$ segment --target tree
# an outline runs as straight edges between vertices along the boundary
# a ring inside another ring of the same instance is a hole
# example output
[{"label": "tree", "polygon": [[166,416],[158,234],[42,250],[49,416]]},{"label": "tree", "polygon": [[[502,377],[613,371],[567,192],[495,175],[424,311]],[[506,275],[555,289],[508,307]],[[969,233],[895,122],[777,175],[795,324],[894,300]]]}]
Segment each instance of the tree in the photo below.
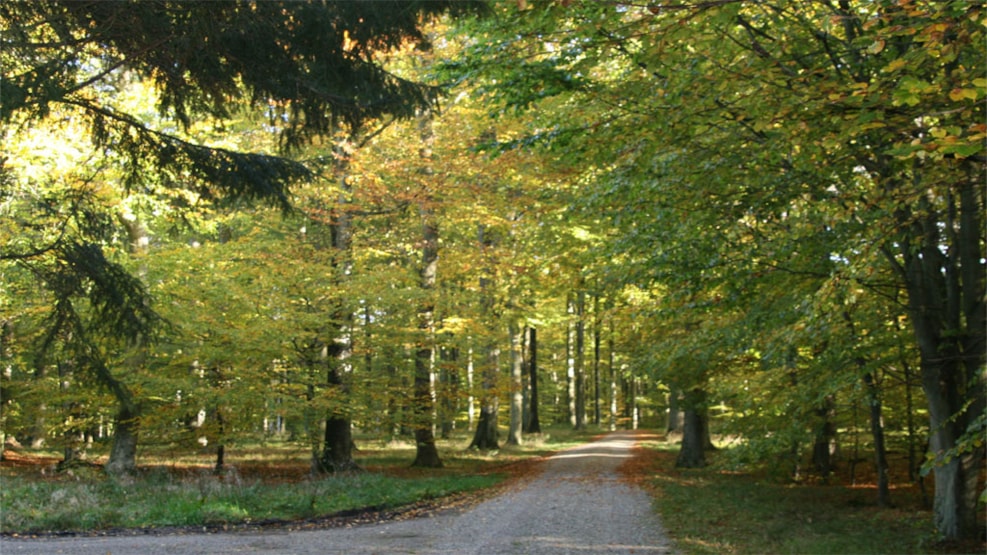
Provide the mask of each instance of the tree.
[{"label": "tree", "polygon": [[[475,56],[453,65],[463,78],[480,79],[503,113],[536,107],[540,125],[517,145],[543,144],[565,163],[581,168],[588,181],[586,206],[607,210],[621,232],[612,252],[634,265],[621,271],[627,283],[667,286],[669,303],[703,321],[712,316],[730,328],[696,325],[688,333],[720,341],[718,356],[740,356],[768,343],[754,340],[745,330],[803,341],[786,371],[786,356],[754,356],[771,370],[762,375],[797,376],[795,392],[807,392],[802,383],[822,383],[818,339],[801,332],[814,315],[805,309],[834,285],[895,302],[899,291],[905,294],[929,408],[932,457],[936,482],[935,525],[947,540],[977,536],[976,512],[983,453],[964,438],[981,432],[984,409],[984,196],[972,177],[984,173],[983,139],[981,99],[985,96],[984,61],[975,45],[982,44],[984,12],[980,3],[876,0],[790,3],[734,1],[648,6],[583,2],[502,6],[502,19],[483,28],[493,39],[475,47]],[[718,375],[729,375],[727,366],[715,362],[681,369],[686,395],[715,368]],[[752,293],[769,283],[788,283],[787,308]],[[811,413],[821,400],[788,396],[779,391]]]},{"label": "tree", "polygon": [[529,415],[525,423],[524,432],[531,434],[541,434],[541,428],[539,414],[539,400],[538,357],[537,359],[538,348],[537,329],[534,327],[529,327],[527,344],[528,350],[527,364],[529,389],[530,391],[528,398],[529,410]]},{"label": "tree", "polygon": [[[435,89],[399,78],[385,71],[375,56],[409,41],[424,44],[419,17],[476,9],[477,4],[456,2],[401,2],[388,11],[356,2],[243,4],[234,2],[186,3],[86,2],[5,3],[0,14],[6,32],[2,44],[4,95],[0,118],[9,133],[68,111],[86,122],[96,157],[107,151],[125,160],[124,188],[184,189],[205,198],[222,197],[270,200],[288,207],[288,186],[313,174],[305,165],[282,156],[237,151],[194,143],[165,126],[156,128],[114,104],[107,92],[125,75],[151,82],[158,93],[158,112],[186,129],[201,118],[227,121],[243,105],[267,113],[278,132],[285,152],[336,130],[335,121],[356,129],[366,120],[388,114],[406,118],[434,105]],[[160,321],[141,282],[104,254],[115,221],[104,200],[85,187],[74,194],[47,198],[43,205],[57,208],[48,219],[57,233],[47,240],[29,236],[4,250],[1,261],[33,267],[39,282],[49,287],[55,298],[40,349],[43,353],[55,340],[66,343],[83,367],[114,393],[120,406],[116,429],[124,448],[115,451],[107,470],[131,470],[139,401],[111,368],[98,341],[111,338],[115,351],[137,348],[151,340]],[[96,182],[104,178],[99,170],[89,180]],[[37,229],[23,220],[20,227]],[[5,183],[11,169],[4,165]]]},{"label": "tree", "polygon": [[[424,335],[418,339],[421,343],[415,354],[414,397],[416,456],[413,465],[439,469],[442,465],[435,443],[433,428],[434,395],[432,390],[433,376],[433,349],[429,347],[434,325],[434,301],[426,296],[418,309],[419,329]],[[420,285],[425,296],[435,288],[439,253],[439,229],[431,208],[432,198],[427,192],[433,184],[424,182],[422,198],[419,203],[419,212],[422,223],[422,254],[420,270]],[[430,118],[423,118],[419,124],[421,143],[420,156],[424,165],[420,172],[427,179],[435,174],[431,166],[433,135]]]}]

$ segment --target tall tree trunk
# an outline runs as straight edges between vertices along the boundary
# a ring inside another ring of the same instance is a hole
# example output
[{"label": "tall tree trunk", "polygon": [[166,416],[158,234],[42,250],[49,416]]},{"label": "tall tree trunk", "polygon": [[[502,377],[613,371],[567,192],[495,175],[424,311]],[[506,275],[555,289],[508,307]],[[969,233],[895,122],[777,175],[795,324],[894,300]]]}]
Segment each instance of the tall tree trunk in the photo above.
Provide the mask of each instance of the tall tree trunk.
[{"label": "tall tree trunk", "polygon": [[496,384],[498,376],[499,362],[499,351],[492,339],[487,349],[487,361],[483,370],[483,396],[481,400],[481,406],[476,431],[469,447],[484,450],[492,450],[499,449],[499,437],[497,421],[499,406],[499,401],[496,391]]},{"label": "tall tree trunk", "polygon": [[[136,461],[141,411],[141,406],[135,398],[133,391],[123,382],[116,378],[97,355],[91,359],[98,378],[113,394],[118,404],[118,411],[115,418],[113,441],[109,458],[104,468],[105,472],[112,476],[122,476],[134,474],[137,468]],[[132,255],[146,250],[148,245],[148,236],[146,228],[138,221],[121,217],[118,220],[125,226],[130,242],[127,248]],[[142,365],[145,353],[143,344],[133,345],[136,354],[124,363],[135,370]],[[96,350],[91,344],[88,348]]]},{"label": "tall tree trunk", "polygon": [[706,465],[705,453],[706,439],[706,426],[703,416],[705,409],[705,391],[694,389],[686,394],[684,400],[683,437],[680,451],[676,460],[676,466],[683,468],[700,468]]},{"label": "tall tree trunk", "polygon": [[610,401],[610,431],[616,431],[618,422],[618,386],[615,362],[615,335],[614,330],[615,324],[612,315],[609,321],[610,332],[608,338],[608,358]]},{"label": "tall tree trunk", "polygon": [[532,326],[529,330],[529,339],[528,343],[529,355],[529,359],[528,363],[530,392],[529,397],[529,416],[525,432],[532,434],[541,433],[539,417],[538,373],[537,354],[537,329]]},{"label": "tall tree trunk", "polygon": [[569,315],[569,320],[567,324],[566,349],[567,374],[566,389],[567,412],[570,423],[574,429],[577,427],[577,412],[576,405],[577,401],[576,360],[576,331],[575,316],[577,311],[575,302],[571,296],[567,300],[567,312]]},{"label": "tall tree trunk", "polygon": [[[0,324],[0,398],[9,402],[9,394],[5,386],[9,383],[12,373],[12,368],[9,362],[11,356],[10,351],[10,346],[12,342],[12,327],[9,320],[5,319]],[[0,402],[0,461],[4,460],[7,441],[7,402]]]},{"label": "tall tree trunk", "polygon": [[[482,396],[480,400],[480,412],[475,433],[469,448],[475,448],[483,450],[499,449],[499,438],[497,422],[499,403],[497,388],[500,354],[495,334],[487,339],[486,354],[486,362],[482,371]],[[482,310],[485,322],[496,320],[495,302],[493,289],[494,285],[493,280],[489,277],[492,273],[489,268],[484,277],[480,277],[480,288],[482,299]],[[486,227],[481,225],[478,232],[480,246],[485,251],[496,244],[496,240]]]},{"label": "tall tree trunk", "polygon": [[523,444],[523,386],[522,382],[523,374],[523,360],[521,347],[523,328],[512,319],[509,325],[510,343],[510,360],[511,364],[510,381],[510,406],[508,436],[506,444],[517,446]]},{"label": "tall tree trunk", "polygon": [[984,196],[979,176],[972,172],[970,178],[947,193],[945,208],[939,210],[925,197],[915,212],[900,208],[898,215],[903,235],[897,245],[898,256],[889,253],[888,259],[900,275],[908,293],[908,312],[919,349],[921,382],[929,407],[931,452],[934,458],[934,521],[938,535],[947,540],[976,539],[982,523],[977,518],[978,495],[982,492],[983,448],[963,449],[964,435],[985,412],[984,366],[987,361],[987,316],[984,305],[985,277],[983,230]]},{"label": "tall tree trunk", "polygon": [[[434,435],[434,425],[435,403],[433,389],[434,382],[432,337],[434,313],[434,305],[431,295],[436,283],[438,265],[439,233],[438,226],[431,206],[432,200],[428,191],[431,183],[425,182],[418,209],[422,223],[422,256],[419,274],[420,286],[424,294],[418,309],[418,323],[420,347],[416,350],[413,398],[413,406],[415,427],[416,455],[413,465],[417,467],[440,468],[442,464],[437,448]],[[427,179],[434,173],[431,163],[434,135],[430,117],[422,117],[419,123],[419,131],[422,144],[419,155],[423,163],[420,173]]]},{"label": "tall tree trunk", "polygon": [[585,324],[584,320],[585,310],[585,293],[581,290],[577,293],[576,310],[576,338],[574,350],[575,366],[574,364],[575,382],[575,429],[584,429],[586,421],[585,353]]},{"label": "tall tree trunk", "polygon": [[[350,273],[352,265],[352,242],[351,231],[352,217],[348,208],[352,187],[349,174],[351,154],[360,131],[354,131],[348,139],[337,142],[333,147],[335,176],[340,185],[340,193],[337,198],[337,205],[331,210],[332,222],[329,227],[332,250],[333,279],[341,285]],[[326,384],[328,388],[340,391],[342,395],[347,395],[347,385],[344,377],[352,350],[351,339],[348,335],[353,314],[345,307],[344,299],[336,299],[326,331],[324,351],[328,367]],[[340,472],[359,470],[352,454],[353,447],[352,428],[349,416],[341,410],[333,409],[325,420],[323,449],[319,459],[320,472]]]},{"label": "tall tree trunk", "polygon": [[[347,417],[340,415],[331,415],[325,420],[325,425],[322,451],[319,462],[319,470],[323,473],[337,473],[359,471],[360,467],[352,457],[353,443],[351,421]],[[331,384],[341,388],[341,383]],[[338,378],[334,376],[333,381],[340,382]]]},{"label": "tall tree trunk", "polygon": [[818,473],[825,478],[829,476],[833,470],[832,458],[835,450],[836,432],[836,427],[833,421],[835,410],[835,401],[833,396],[829,395],[824,398],[823,405],[815,410],[817,418],[813,448],[813,463]]},{"label": "tall tree trunk", "polygon": [[[40,449],[46,446],[47,430],[46,414],[48,409],[47,403],[41,402],[35,408],[29,438],[29,442],[32,449]],[[37,362],[33,376],[35,382],[40,383],[46,379],[48,367],[43,360]]]},{"label": "tall tree trunk", "polygon": [[599,293],[594,294],[594,304],[593,308],[594,314],[593,347],[593,378],[594,400],[594,424],[598,426],[601,424],[601,407],[600,384],[601,341],[602,325],[599,304]]},{"label": "tall tree trunk", "polygon": [[[78,447],[80,430],[69,423],[81,414],[77,414],[75,403],[66,401],[62,406],[66,427],[63,433],[62,446],[63,458],[58,465],[59,469],[68,468],[77,463],[80,457],[80,451]],[[60,361],[56,364],[59,378],[59,388],[65,396],[69,390],[73,371],[71,362]]]},{"label": "tall tree trunk", "polygon": [[219,443],[216,450],[216,459],[214,467],[214,473],[218,475],[222,473],[225,469],[225,422],[221,408],[217,407],[215,413],[217,422],[218,430]]},{"label": "tall tree trunk", "polygon": [[460,375],[456,367],[459,358],[457,348],[444,348],[439,351],[440,365],[439,381],[441,386],[438,397],[440,410],[440,436],[445,439],[449,438],[455,428],[455,417],[459,407]]},{"label": "tall tree trunk", "polygon": [[870,407],[870,424],[874,445],[875,466],[877,475],[878,495],[878,506],[887,507],[891,505],[889,484],[888,465],[885,443],[882,416],[882,405],[878,386],[872,374],[867,372],[863,378],[867,393],[868,402]]}]

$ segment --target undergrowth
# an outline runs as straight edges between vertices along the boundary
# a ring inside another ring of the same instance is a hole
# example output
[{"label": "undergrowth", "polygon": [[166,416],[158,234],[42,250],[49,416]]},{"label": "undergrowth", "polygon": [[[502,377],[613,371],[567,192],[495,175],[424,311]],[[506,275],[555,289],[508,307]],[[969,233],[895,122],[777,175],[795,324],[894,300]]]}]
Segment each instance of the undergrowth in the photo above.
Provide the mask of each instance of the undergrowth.
[{"label": "undergrowth", "polygon": [[554,431],[530,438],[523,447],[513,447],[494,452],[463,450],[464,438],[441,442],[443,469],[411,468],[415,448],[410,442],[362,442],[356,458],[364,472],[316,477],[309,476],[305,449],[288,450],[284,444],[245,446],[232,452],[227,470],[217,475],[210,468],[208,454],[175,456],[169,449],[148,449],[142,457],[142,470],[135,476],[117,479],[104,475],[98,466],[82,466],[67,472],[55,472],[52,458],[46,464],[25,462],[15,468],[6,462],[0,474],[0,533],[24,535],[57,532],[86,532],[124,528],[150,528],[247,524],[312,519],[366,510],[392,509],[459,493],[476,492],[496,485],[519,471],[511,466],[590,439],[588,432]]},{"label": "undergrowth", "polygon": [[688,555],[793,554],[836,554],[985,553],[984,545],[943,545],[934,540],[931,511],[924,504],[920,490],[911,484],[896,484],[891,493],[893,506],[888,508],[877,507],[874,484],[859,483],[852,487],[835,476],[827,483],[796,483],[779,479],[778,475],[753,469],[739,470],[723,451],[712,454],[710,466],[700,469],[675,469],[675,458],[679,447],[677,443],[654,439],[646,443],[648,460],[635,470],[650,477],[645,482],[652,490],[663,525],[679,550]]}]

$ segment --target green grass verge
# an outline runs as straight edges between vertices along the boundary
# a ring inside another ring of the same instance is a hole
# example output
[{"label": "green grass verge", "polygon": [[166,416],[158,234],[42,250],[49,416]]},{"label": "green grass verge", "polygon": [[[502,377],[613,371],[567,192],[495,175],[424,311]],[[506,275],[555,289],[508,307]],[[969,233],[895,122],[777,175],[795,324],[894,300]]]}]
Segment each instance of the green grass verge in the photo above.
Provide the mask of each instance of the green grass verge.
[{"label": "green grass verge", "polygon": [[252,522],[274,519],[295,520],[367,508],[393,508],[419,501],[492,486],[502,479],[501,475],[447,476],[401,478],[368,472],[286,484],[240,483],[221,480],[208,474],[196,479],[149,476],[123,482],[109,479],[81,482],[35,482],[20,478],[5,478],[0,496],[0,528],[3,532],[32,533],[55,531],[86,531],[111,528],[186,526]]},{"label": "green grass verge", "polygon": [[470,440],[464,436],[438,442],[444,467],[440,469],[410,468],[415,452],[413,443],[359,440],[356,461],[366,472],[317,478],[307,477],[308,459],[303,447],[280,444],[242,446],[228,450],[229,471],[220,477],[211,472],[210,454],[177,453],[171,448],[146,448],[141,457],[142,471],[138,476],[119,480],[108,478],[96,467],[78,467],[67,473],[53,473],[51,466],[39,465],[3,468],[0,477],[0,532],[8,534],[30,534],[73,531],[81,532],[119,528],[143,528],[237,524],[276,520],[301,520],[366,509],[390,509],[458,493],[471,492],[497,485],[511,475],[510,465],[575,445],[592,438],[592,432],[561,429],[526,438],[525,445],[489,452],[463,450]]},{"label": "green grass verge", "polygon": [[[901,488],[891,491],[895,508],[879,508],[876,504],[876,490],[870,487],[849,488],[843,485],[790,484],[770,476],[730,471],[716,466],[716,454],[712,466],[702,469],[675,469],[674,464],[679,445],[663,441],[650,441],[645,446],[656,451],[648,470],[657,508],[665,528],[679,550],[688,555],[791,554],[893,554],[966,552],[954,546],[944,547],[933,542],[931,513],[921,506],[920,494],[912,488]],[[983,553],[982,546],[977,546],[971,553]]]}]

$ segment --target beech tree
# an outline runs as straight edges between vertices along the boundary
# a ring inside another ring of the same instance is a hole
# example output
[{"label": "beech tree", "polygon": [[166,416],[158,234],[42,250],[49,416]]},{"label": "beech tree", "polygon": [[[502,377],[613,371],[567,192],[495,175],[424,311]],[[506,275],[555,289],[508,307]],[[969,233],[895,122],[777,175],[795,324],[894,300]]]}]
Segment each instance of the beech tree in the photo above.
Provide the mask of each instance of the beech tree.
[{"label": "beech tree", "polygon": [[[287,208],[289,185],[312,176],[310,168],[285,156],[217,148],[187,140],[168,126],[152,127],[135,114],[121,110],[106,93],[122,77],[151,81],[158,94],[158,112],[184,129],[203,117],[221,123],[243,106],[268,114],[285,152],[335,130],[334,121],[355,128],[368,119],[388,114],[405,118],[434,105],[436,90],[389,74],[377,60],[378,54],[408,41],[426,44],[419,28],[421,17],[476,9],[472,2],[394,2],[385,10],[360,2],[243,4],[238,2],[180,3],[94,2],[9,3],[0,8],[0,18],[6,31],[2,44],[4,94],[0,117],[8,135],[67,111],[85,123],[96,156],[109,151],[126,161],[122,182],[127,189],[151,188],[193,191],[202,198],[233,197],[270,200]],[[161,322],[141,281],[104,254],[115,226],[111,208],[88,188],[75,188],[58,197],[48,197],[37,206],[50,208],[53,235],[47,239],[28,236],[4,249],[2,262],[31,266],[54,297],[40,353],[57,338],[71,348],[81,368],[97,377],[115,396],[120,406],[116,430],[134,436],[140,402],[111,368],[96,341],[113,338],[115,351],[140,348],[152,340]],[[131,469],[134,440],[129,442],[107,468]],[[4,164],[4,183],[15,183],[18,177]],[[103,179],[98,170],[89,181]]]},{"label": "beech tree", "polygon": [[[817,322],[823,296],[839,290],[842,300],[868,294],[892,303],[907,298],[905,319],[912,328],[930,419],[930,469],[936,477],[935,528],[946,539],[974,538],[983,453],[976,436],[984,429],[984,191],[974,183],[984,172],[983,137],[984,60],[976,46],[983,43],[984,6],[969,1],[851,1],[757,2],[729,1],[664,3],[530,2],[501,6],[501,17],[468,31],[492,37],[449,68],[462,78],[480,82],[501,113],[530,110],[539,121],[530,136],[509,146],[539,144],[587,176],[585,208],[608,211],[620,231],[612,253],[622,256],[624,283],[663,287],[664,297],[656,300],[683,325],[678,331],[689,341],[668,352],[655,351],[651,360],[676,361],[658,376],[687,392],[685,411],[702,411],[707,403],[711,378],[730,376],[729,360],[750,359],[788,379],[774,384],[825,383],[831,392],[848,383],[819,365],[822,335],[805,333],[810,323]],[[767,351],[769,333],[799,341],[791,353]],[[790,287],[777,302],[758,294],[769,281]],[[687,418],[685,434],[694,440],[703,419]],[[830,402],[820,398],[803,405],[806,418]],[[859,337],[840,347],[850,353],[859,348]]]}]

